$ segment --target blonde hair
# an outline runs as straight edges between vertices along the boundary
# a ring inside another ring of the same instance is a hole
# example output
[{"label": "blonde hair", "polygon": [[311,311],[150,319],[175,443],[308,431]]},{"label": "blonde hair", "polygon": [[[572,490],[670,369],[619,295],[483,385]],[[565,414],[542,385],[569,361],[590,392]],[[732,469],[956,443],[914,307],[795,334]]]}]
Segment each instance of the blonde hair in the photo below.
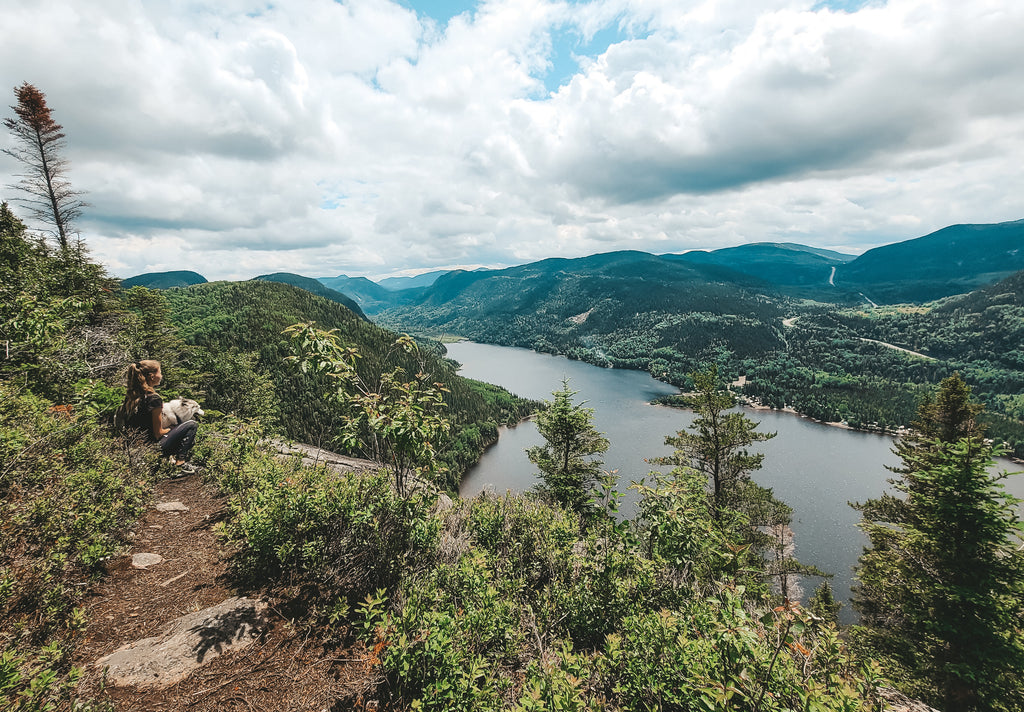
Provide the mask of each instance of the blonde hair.
[{"label": "blonde hair", "polygon": [[129,418],[135,414],[139,404],[147,394],[155,392],[154,388],[148,384],[148,376],[157,372],[160,368],[159,361],[147,359],[137,361],[128,365],[126,383],[126,395],[121,407],[122,413]]}]

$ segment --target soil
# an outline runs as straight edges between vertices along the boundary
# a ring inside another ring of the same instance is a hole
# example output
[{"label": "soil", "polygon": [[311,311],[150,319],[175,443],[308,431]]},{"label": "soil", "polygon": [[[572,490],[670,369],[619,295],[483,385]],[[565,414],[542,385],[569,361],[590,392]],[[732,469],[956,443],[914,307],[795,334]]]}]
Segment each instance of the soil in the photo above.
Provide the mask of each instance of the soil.
[{"label": "soil", "polygon": [[[257,711],[374,709],[371,698],[378,682],[367,661],[370,656],[358,641],[329,648],[312,633],[296,628],[272,593],[242,586],[232,579],[229,563],[230,552],[218,541],[213,527],[225,517],[226,500],[203,482],[199,473],[157,483],[154,503],[180,501],[190,509],[186,512],[161,512],[152,507],[137,523],[131,535],[132,549],[108,564],[108,573],[87,601],[88,625],[73,664],[85,670],[79,689],[80,698],[110,703],[116,711],[148,712],[179,710],[234,710]],[[270,604],[270,626],[258,640],[239,652],[216,658],[181,682],[159,691],[107,687],[94,662],[125,644],[156,635],[176,617],[217,604],[237,594],[264,599]],[[150,552],[163,557],[165,561],[145,569],[131,568],[131,555]]]}]

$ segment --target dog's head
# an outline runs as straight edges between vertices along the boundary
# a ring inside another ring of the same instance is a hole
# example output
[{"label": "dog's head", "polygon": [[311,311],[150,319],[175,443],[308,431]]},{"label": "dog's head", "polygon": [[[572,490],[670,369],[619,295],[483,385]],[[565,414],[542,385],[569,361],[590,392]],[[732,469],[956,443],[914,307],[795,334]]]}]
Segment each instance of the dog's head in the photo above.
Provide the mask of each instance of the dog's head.
[{"label": "dog's head", "polygon": [[205,415],[205,413],[197,401],[190,399],[180,399],[181,405],[181,413],[184,419],[196,419],[201,416]]}]

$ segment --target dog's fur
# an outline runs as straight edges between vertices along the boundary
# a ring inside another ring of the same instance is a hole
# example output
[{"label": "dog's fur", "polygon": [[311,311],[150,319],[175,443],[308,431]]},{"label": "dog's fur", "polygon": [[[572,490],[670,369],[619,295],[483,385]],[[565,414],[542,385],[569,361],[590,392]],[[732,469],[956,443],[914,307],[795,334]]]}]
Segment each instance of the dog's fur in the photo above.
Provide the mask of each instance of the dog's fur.
[{"label": "dog's fur", "polygon": [[162,428],[174,428],[179,424],[191,420],[197,420],[197,416],[203,416],[205,413],[197,402],[191,399],[178,398],[164,403],[161,415]]}]

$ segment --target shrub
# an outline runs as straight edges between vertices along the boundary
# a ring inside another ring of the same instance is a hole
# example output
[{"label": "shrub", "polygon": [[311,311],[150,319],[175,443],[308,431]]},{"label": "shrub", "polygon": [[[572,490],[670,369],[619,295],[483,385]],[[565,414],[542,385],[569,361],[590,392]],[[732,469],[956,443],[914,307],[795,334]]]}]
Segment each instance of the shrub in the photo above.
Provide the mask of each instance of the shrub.
[{"label": "shrub", "polygon": [[404,499],[395,493],[387,474],[337,473],[325,468],[304,468],[297,459],[284,464],[267,454],[257,454],[239,464],[239,471],[223,475],[234,493],[230,505],[231,518],[224,531],[228,539],[239,547],[235,562],[239,573],[252,580],[265,580],[299,588],[305,596],[319,600],[336,599],[340,594],[354,600],[380,588],[393,589],[404,570],[415,569],[419,560],[431,553],[436,545],[438,522],[426,516],[433,499],[418,492]]}]

